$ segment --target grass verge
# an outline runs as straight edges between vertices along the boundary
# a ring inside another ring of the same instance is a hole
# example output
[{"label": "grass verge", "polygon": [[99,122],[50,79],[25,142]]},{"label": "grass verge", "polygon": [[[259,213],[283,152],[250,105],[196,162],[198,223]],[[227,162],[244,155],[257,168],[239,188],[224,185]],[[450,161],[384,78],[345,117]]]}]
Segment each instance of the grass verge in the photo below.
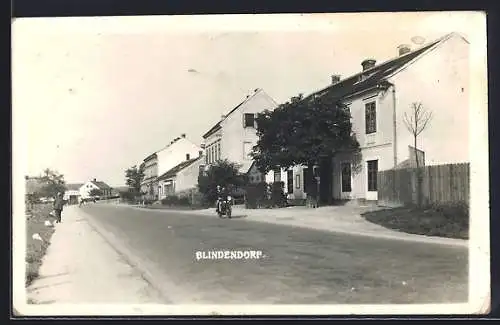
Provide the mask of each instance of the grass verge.
[{"label": "grass verge", "polygon": [[387,228],[413,234],[441,237],[460,239],[469,239],[469,219],[468,210],[462,207],[448,206],[419,208],[415,207],[404,207],[384,209],[362,213],[361,216],[371,222]]},{"label": "grass verge", "polygon": [[[26,288],[38,277],[38,272],[47,249],[50,244],[50,239],[54,231],[54,228],[45,226],[44,222],[50,218],[49,214],[52,209],[52,204],[36,204],[32,207],[26,207],[27,237],[26,264]],[[31,237],[38,232],[43,241],[38,240]]]}]

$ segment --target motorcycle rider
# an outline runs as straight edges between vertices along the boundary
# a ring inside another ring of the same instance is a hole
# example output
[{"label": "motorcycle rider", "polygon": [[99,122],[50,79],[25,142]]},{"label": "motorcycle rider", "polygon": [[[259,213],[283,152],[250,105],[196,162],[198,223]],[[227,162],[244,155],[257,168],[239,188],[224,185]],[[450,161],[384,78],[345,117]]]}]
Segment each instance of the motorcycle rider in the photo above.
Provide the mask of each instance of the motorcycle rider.
[{"label": "motorcycle rider", "polygon": [[217,185],[217,194],[216,211],[218,214],[220,211],[220,206],[221,202],[227,198],[228,194],[226,188],[219,185]]}]

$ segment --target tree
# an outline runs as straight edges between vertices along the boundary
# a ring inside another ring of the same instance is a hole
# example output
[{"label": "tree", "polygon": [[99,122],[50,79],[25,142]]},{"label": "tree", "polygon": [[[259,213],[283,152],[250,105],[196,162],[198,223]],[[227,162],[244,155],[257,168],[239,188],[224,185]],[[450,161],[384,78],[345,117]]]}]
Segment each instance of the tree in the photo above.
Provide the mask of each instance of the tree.
[{"label": "tree", "polygon": [[98,196],[102,196],[103,192],[99,189],[93,188],[89,193],[89,195],[93,197]]},{"label": "tree", "polygon": [[126,185],[127,185],[136,193],[140,193],[141,191],[141,183],[143,180],[145,175],[144,174],[144,170],[142,165],[138,167],[135,165],[125,171],[126,181]]},{"label": "tree", "polygon": [[230,190],[243,187],[247,181],[245,176],[239,173],[239,165],[227,160],[223,160],[211,165],[205,173],[200,173],[198,180],[198,189],[203,195],[207,203],[211,204],[217,200],[217,184]]},{"label": "tree", "polygon": [[405,111],[403,120],[406,127],[413,137],[414,143],[414,148],[417,176],[417,205],[421,206],[422,202],[422,192],[423,174],[420,168],[419,153],[417,142],[418,137],[427,127],[432,119],[432,112],[426,110],[422,104],[418,102],[411,103],[410,115]]},{"label": "tree", "polygon": [[64,175],[57,172],[48,168],[43,171],[43,175],[41,177],[41,182],[44,183],[40,190],[39,196],[44,197],[55,197],[59,193],[65,193],[66,189],[64,178]]},{"label": "tree", "polygon": [[[352,130],[351,117],[348,109],[336,98],[328,95],[305,98],[300,94],[285,103],[280,105],[273,111],[266,110],[257,117],[257,134],[259,138],[257,145],[253,148],[252,155],[260,171],[264,173],[277,168],[287,168],[297,165],[307,165],[311,171],[313,166],[317,165],[324,159],[330,159],[335,155],[341,153],[349,153],[354,164],[353,170],[359,170],[360,152],[359,144]],[[311,177],[308,181],[313,184],[311,172]]]}]

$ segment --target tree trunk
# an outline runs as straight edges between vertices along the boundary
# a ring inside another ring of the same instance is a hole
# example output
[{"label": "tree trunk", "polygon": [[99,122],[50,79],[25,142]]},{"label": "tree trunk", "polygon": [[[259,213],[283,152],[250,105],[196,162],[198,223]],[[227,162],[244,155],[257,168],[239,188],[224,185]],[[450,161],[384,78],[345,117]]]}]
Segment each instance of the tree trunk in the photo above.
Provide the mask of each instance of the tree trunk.
[{"label": "tree trunk", "polygon": [[422,176],[422,172],[420,166],[418,154],[417,143],[417,136],[415,136],[414,139],[414,148],[416,164],[416,188],[417,194],[416,192],[417,198],[417,206],[420,207],[422,206],[422,185],[423,181]]}]

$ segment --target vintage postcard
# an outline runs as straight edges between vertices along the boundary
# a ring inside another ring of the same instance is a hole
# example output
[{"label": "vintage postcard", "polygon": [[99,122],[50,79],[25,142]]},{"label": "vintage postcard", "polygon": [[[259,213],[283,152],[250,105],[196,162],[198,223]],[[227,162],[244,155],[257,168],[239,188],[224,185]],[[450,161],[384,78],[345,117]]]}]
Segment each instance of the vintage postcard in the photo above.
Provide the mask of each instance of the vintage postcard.
[{"label": "vintage postcard", "polygon": [[489,192],[486,14],[481,12],[414,12],[398,13],[302,14],[60,18],[15,19],[12,31],[13,81],[13,304],[17,315],[258,315],[483,314],[490,310]]}]

